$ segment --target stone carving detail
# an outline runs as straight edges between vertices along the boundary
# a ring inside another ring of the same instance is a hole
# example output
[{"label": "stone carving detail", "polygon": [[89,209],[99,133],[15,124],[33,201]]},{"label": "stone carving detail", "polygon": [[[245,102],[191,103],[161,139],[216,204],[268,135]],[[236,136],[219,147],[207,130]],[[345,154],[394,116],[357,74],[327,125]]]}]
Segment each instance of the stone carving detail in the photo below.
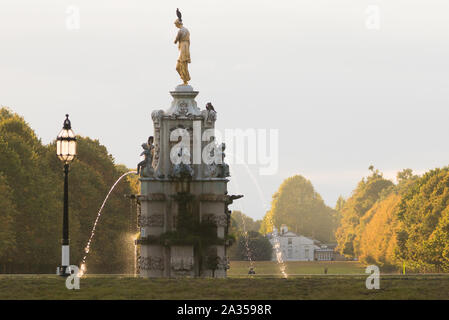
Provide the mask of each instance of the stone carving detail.
[{"label": "stone carving detail", "polygon": [[215,163],[211,163],[213,164],[207,165],[204,168],[204,176],[208,178],[214,178],[218,177],[219,173],[219,169],[218,167]]},{"label": "stone carving detail", "polygon": [[138,265],[140,270],[164,270],[163,258],[161,257],[154,256],[152,257],[139,257]]},{"label": "stone carving detail", "polygon": [[151,116],[154,123],[154,126],[159,128],[160,126],[161,121],[163,114],[164,116],[164,111],[162,110],[156,110],[152,112]]},{"label": "stone carving detail", "polygon": [[[229,165],[224,162],[225,155],[224,151],[225,151],[226,146],[223,142],[219,147],[212,148],[210,152],[210,157],[216,159],[213,162],[205,167],[204,172],[205,177],[212,178],[225,178],[230,176]],[[217,154],[214,153],[217,151]]]},{"label": "stone carving detail", "polygon": [[163,227],[164,225],[164,215],[160,214],[153,214],[149,216],[141,216],[139,220],[139,227]]},{"label": "stone carving detail", "polygon": [[187,115],[188,110],[188,106],[187,102],[183,101],[182,101],[179,103],[178,110],[179,115]]},{"label": "stone carving detail", "polygon": [[225,177],[229,177],[230,175],[229,165],[225,163],[224,159],[225,157],[225,151],[226,147],[225,143],[222,143],[221,146],[221,150],[222,160],[220,165],[219,163],[220,170],[221,168],[219,176],[224,178]]},{"label": "stone carving detail", "polygon": [[198,118],[198,115],[196,115],[191,111],[196,108],[195,104],[191,101],[187,100],[181,100],[180,102],[175,105],[175,108],[173,113],[169,115],[169,118],[172,119],[182,118],[193,119]]},{"label": "stone carving detail", "polygon": [[237,200],[243,197],[243,195],[225,195],[225,212],[224,212],[227,218],[228,224],[227,226],[229,227],[231,219],[231,215],[232,211],[230,210],[229,209],[229,205],[231,205],[235,199],[236,200]]},{"label": "stone carving detail", "polygon": [[227,216],[225,215],[216,215],[215,218],[217,226],[224,227],[228,226],[227,225]]},{"label": "stone carving detail", "polygon": [[226,215],[219,215],[211,214],[207,214],[203,216],[204,221],[206,221],[211,222],[217,226],[222,227],[226,227],[227,225],[227,219]]},{"label": "stone carving detail", "polygon": [[193,268],[194,260],[193,262],[193,257],[172,257],[171,260],[171,268],[175,271],[180,272],[191,271]]},{"label": "stone carving detail", "polygon": [[152,165],[153,164],[154,146],[153,144],[154,138],[153,136],[150,136],[147,143],[143,143],[141,147],[145,150],[139,155],[144,156],[144,160],[140,162],[137,166],[137,173],[142,177],[150,177],[154,175],[154,171]]},{"label": "stone carving detail", "polygon": [[207,114],[206,121],[208,124],[211,124],[216,121],[217,117],[217,115],[216,111],[212,110],[208,110]]},{"label": "stone carving detail", "polygon": [[206,110],[204,110],[203,109],[202,114],[205,120],[205,126],[208,127],[213,127],[214,124],[217,118],[217,113],[214,108],[210,102],[209,101],[206,105]]},{"label": "stone carving detail", "polygon": [[184,179],[189,179],[193,177],[194,175],[194,171],[191,166],[182,162],[173,166],[172,178],[181,180]]},{"label": "stone carving detail", "polygon": [[151,115],[154,125],[155,144],[154,149],[152,163],[152,167],[157,169],[154,170],[156,171],[153,176],[160,178],[161,176],[159,165],[160,151],[160,132],[161,120],[164,115],[164,111],[162,110],[154,110]]}]

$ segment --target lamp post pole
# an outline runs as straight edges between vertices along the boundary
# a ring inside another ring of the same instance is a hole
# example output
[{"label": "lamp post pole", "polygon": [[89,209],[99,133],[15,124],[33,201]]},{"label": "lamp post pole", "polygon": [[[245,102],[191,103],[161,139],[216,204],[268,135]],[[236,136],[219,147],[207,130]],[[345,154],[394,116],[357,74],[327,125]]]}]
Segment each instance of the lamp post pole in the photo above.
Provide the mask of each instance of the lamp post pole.
[{"label": "lamp post pole", "polygon": [[65,174],[64,183],[64,199],[63,218],[63,222],[62,245],[62,258],[61,271],[61,275],[67,275],[66,269],[70,264],[70,260],[69,237],[69,226],[68,203],[68,180],[69,164],[65,162],[64,167],[64,176]]},{"label": "lamp post pole", "polygon": [[70,265],[69,235],[68,190],[68,181],[69,165],[76,155],[76,138],[74,133],[71,128],[71,123],[67,114],[64,123],[63,128],[57,138],[56,145],[56,152],[58,157],[64,164],[64,191],[63,218],[62,241],[61,240],[62,248],[62,258],[61,264],[57,269],[57,274],[63,276],[67,276],[71,273],[68,269]]}]

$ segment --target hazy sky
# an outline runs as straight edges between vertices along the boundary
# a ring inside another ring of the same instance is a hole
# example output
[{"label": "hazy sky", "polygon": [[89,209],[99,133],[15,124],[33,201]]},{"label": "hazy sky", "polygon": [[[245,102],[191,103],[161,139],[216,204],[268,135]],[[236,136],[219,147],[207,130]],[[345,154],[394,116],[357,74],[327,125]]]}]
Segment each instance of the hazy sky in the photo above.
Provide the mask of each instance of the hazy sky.
[{"label": "hazy sky", "polygon": [[[173,25],[177,6],[182,10],[184,24],[191,32],[191,85],[200,92],[197,100],[200,107],[211,100],[218,112],[217,128],[230,128],[279,129],[279,171],[273,176],[259,176],[257,165],[233,165],[230,192],[246,194],[233,207],[255,218],[261,218],[282,180],[294,174],[301,174],[310,179],[327,204],[333,206],[339,194],[348,197],[371,163],[392,179],[398,170],[409,167],[420,173],[432,168],[449,164],[448,127],[449,107],[449,2],[444,0],[266,0],[138,1],[126,0],[82,1],[44,0],[40,1],[2,0],[0,4],[0,104],[10,107],[25,118],[46,144],[52,141],[61,128],[65,113],[69,113],[75,133],[99,139],[118,162],[134,168],[139,160],[140,145],[154,132],[150,115],[153,109],[168,109],[171,99],[169,93],[180,81],[174,69],[178,53],[173,41],[177,31]],[[79,9],[79,29],[66,21]]]}]

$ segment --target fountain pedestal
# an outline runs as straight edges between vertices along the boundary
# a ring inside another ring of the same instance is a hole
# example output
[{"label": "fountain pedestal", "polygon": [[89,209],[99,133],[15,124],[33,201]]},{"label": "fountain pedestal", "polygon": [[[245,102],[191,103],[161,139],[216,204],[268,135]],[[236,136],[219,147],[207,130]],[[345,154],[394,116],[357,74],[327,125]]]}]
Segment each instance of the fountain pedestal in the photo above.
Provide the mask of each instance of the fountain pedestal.
[{"label": "fountain pedestal", "polygon": [[227,194],[229,168],[223,161],[223,147],[214,142],[216,113],[214,110],[200,110],[195,100],[198,92],[188,85],[180,85],[170,93],[174,99],[167,111],[157,110],[152,113],[154,129],[154,148],[151,170],[144,170],[140,178],[141,184],[141,192],[138,198],[140,205],[138,216],[141,233],[137,243],[140,247],[140,256],[138,260],[139,275],[143,277],[225,277],[228,264],[226,249],[229,244],[228,233],[230,214],[228,207],[233,198]]}]

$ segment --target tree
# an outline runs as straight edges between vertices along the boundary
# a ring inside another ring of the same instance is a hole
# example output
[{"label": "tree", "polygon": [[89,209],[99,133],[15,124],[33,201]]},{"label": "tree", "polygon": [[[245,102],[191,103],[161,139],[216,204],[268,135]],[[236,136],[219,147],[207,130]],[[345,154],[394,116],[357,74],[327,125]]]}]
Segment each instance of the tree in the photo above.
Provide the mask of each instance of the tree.
[{"label": "tree", "polygon": [[341,196],[339,196],[339,198],[337,200],[335,208],[336,211],[340,212],[343,208],[346,202],[346,200]]},{"label": "tree", "polygon": [[261,220],[255,220],[241,212],[242,211],[233,210],[231,216],[231,233],[235,233],[249,231],[258,231],[260,228],[261,224]]},{"label": "tree", "polygon": [[346,257],[353,258],[356,256],[356,250],[354,241],[359,233],[361,232],[365,224],[369,222],[369,217],[365,218],[362,225],[360,225],[361,219],[380,197],[383,191],[393,186],[392,182],[383,178],[382,174],[377,170],[370,166],[371,175],[361,180],[351,196],[345,203],[343,207],[340,211],[341,217],[340,224],[335,234],[338,244],[337,250]]},{"label": "tree", "polygon": [[375,264],[382,267],[393,267],[401,263],[395,258],[396,238],[396,232],[399,226],[399,222],[397,218],[397,206],[401,199],[401,195],[392,192],[387,198],[374,204],[361,220],[361,223],[366,225],[357,236],[355,240],[356,254],[361,262],[369,264]]},{"label": "tree", "polygon": [[[0,173],[0,260],[11,262],[13,257],[14,256],[10,254],[15,250],[16,240],[14,230],[13,219],[18,213],[13,201],[12,190],[8,185],[6,180]],[[3,272],[7,271],[6,270],[5,264]]]},{"label": "tree", "polygon": [[449,167],[445,167],[441,169],[437,168],[426,173],[414,183],[407,191],[402,198],[398,208],[397,217],[401,223],[397,235],[398,240],[397,245],[396,256],[399,260],[403,261],[412,269],[423,271],[449,271]]},{"label": "tree", "polygon": [[[60,262],[60,245],[62,218],[63,180],[63,166],[55,154],[55,144],[43,145],[34,132],[23,118],[6,108],[0,108],[0,270],[25,273],[53,273]],[[125,167],[116,165],[113,158],[99,142],[88,138],[78,137],[78,156],[70,167],[69,199],[71,254],[71,262],[79,264],[99,208],[111,186],[119,176],[129,170]],[[132,238],[127,235],[129,227],[129,202],[125,201],[124,194],[135,192],[136,186],[135,181],[132,188],[127,178],[116,187],[104,209],[103,215],[97,230],[88,261],[90,271],[111,272],[122,273],[130,263],[129,258],[135,255],[131,252],[125,256],[119,253],[127,246],[124,240],[131,242]]]},{"label": "tree", "polygon": [[279,227],[283,224],[287,225],[291,231],[305,236],[314,238],[326,243],[333,239],[334,230],[336,226],[335,211],[327,206],[325,204],[320,195],[315,191],[313,186],[310,181],[299,175],[285,179],[278,191],[274,194],[271,206],[271,210],[267,212],[262,222],[260,231],[265,234],[272,231],[273,226]]},{"label": "tree", "polygon": [[254,261],[271,260],[272,252],[272,246],[270,242],[267,237],[255,231],[250,231],[246,234],[240,234],[237,240],[236,246],[234,250],[229,253],[230,259],[235,260],[250,260],[250,259]]}]

